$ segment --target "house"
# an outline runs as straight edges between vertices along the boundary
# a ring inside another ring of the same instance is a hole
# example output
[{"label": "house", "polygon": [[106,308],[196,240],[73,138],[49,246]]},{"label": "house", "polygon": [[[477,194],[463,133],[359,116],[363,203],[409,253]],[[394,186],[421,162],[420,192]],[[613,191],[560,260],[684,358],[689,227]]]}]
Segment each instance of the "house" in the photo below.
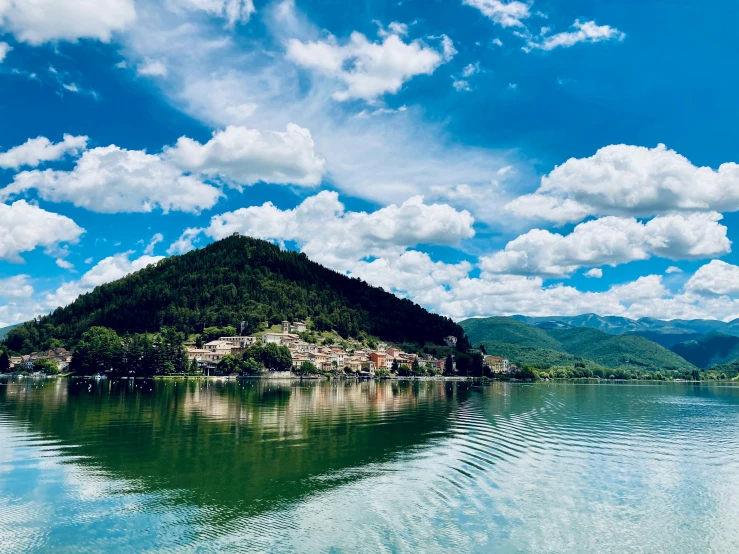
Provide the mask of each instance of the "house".
[{"label": "house", "polygon": [[283,333],[265,332],[262,336],[262,341],[265,345],[270,343],[280,345],[284,345],[295,344],[299,342],[301,338],[297,335],[288,333]]},{"label": "house", "polygon": [[287,334],[304,332],[308,329],[305,323],[300,321],[295,321],[291,323],[288,321],[283,321],[281,325],[282,325],[282,333]]},{"label": "house", "polygon": [[187,351],[187,357],[189,361],[195,360],[199,362],[204,360],[206,355],[208,355],[212,351],[204,349],[188,348]]},{"label": "house", "polygon": [[485,356],[484,361],[484,365],[488,367],[494,374],[506,374],[510,373],[510,364],[509,360],[498,356],[494,356]]},{"label": "house", "polygon": [[444,339],[444,340],[447,346],[454,348],[455,348],[457,344],[457,340],[458,340],[456,336],[450,336],[452,335],[448,336]]},{"label": "house", "polygon": [[384,368],[387,357],[386,353],[378,351],[376,352],[371,352],[368,356],[371,363],[376,368]]}]

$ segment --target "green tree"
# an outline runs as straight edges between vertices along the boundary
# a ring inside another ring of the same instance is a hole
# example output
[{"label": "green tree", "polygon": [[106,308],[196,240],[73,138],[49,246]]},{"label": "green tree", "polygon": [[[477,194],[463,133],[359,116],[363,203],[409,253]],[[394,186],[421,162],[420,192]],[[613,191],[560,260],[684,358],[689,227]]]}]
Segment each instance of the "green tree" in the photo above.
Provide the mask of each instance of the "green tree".
[{"label": "green tree", "polygon": [[60,372],[59,368],[57,364],[51,360],[47,359],[38,359],[34,361],[34,371],[42,373],[48,375],[58,375]]},{"label": "green tree", "polygon": [[483,377],[485,367],[483,361],[483,355],[479,352],[475,352],[472,357],[469,374],[474,377]]},{"label": "green tree", "polygon": [[394,359],[391,366],[391,372],[397,374],[399,369],[399,364],[397,359]]},{"label": "green tree", "polygon": [[189,369],[189,373],[193,375],[197,375],[201,373],[201,371],[198,363],[196,359],[194,358],[193,358],[190,363]]},{"label": "green tree", "polygon": [[262,372],[264,368],[258,361],[252,358],[247,358],[241,360],[240,367],[240,371],[242,375],[256,375]]},{"label": "green tree", "polygon": [[10,368],[10,360],[7,351],[3,350],[0,353],[0,373],[7,373]]},{"label": "green tree", "polygon": [[445,361],[444,370],[444,374],[450,376],[455,374],[454,365],[454,359],[451,353],[451,351],[447,356]]},{"label": "green tree", "polygon": [[314,364],[309,361],[304,361],[298,369],[296,373],[300,375],[318,374],[319,372],[318,368]]},{"label": "green tree", "polygon": [[107,372],[116,369],[122,362],[122,343],[116,332],[106,327],[92,327],[83,334],[74,352],[70,369],[74,373],[81,375],[90,375]]}]

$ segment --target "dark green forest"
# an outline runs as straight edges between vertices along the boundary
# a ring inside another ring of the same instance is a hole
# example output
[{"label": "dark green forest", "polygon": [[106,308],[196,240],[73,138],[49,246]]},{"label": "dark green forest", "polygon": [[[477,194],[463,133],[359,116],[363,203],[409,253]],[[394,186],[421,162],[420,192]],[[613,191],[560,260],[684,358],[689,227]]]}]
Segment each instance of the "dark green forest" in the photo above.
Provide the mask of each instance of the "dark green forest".
[{"label": "dark green forest", "polygon": [[447,335],[459,337],[458,348],[463,351],[470,347],[462,329],[450,319],[429,312],[407,299],[401,299],[377,287],[328,269],[311,261],[303,254],[284,250],[266,241],[235,235],[181,256],[174,256],[117,281],[101,286],[77,299],[74,303],[9,331],[3,343],[11,352],[28,353],[61,345],[74,349],[85,331],[93,327],[108,327],[120,335],[156,333],[167,327],[187,335],[200,333],[207,327],[239,326],[242,321],[246,322],[245,334],[255,332],[262,326],[275,324],[285,320],[311,320],[318,331],[333,330],[345,337],[368,334],[393,343],[441,344]]}]

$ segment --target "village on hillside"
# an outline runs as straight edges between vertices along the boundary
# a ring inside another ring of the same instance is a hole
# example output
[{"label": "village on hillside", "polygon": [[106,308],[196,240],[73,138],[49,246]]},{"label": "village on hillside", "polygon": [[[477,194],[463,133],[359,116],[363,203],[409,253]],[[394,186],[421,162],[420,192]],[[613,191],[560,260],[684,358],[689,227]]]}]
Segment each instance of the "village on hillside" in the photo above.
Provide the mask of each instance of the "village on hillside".
[{"label": "village on hillside", "polygon": [[[436,357],[429,353],[409,353],[389,344],[375,341],[343,340],[309,331],[307,324],[301,321],[283,321],[281,325],[249,336],[224,336],[202,344],[202,340],[198,337],[198,346],[184,346],[188,365],[206,376],[222,375],[228,372],[224,367],[229,358],[240,358],[252,347],[273,345],[286,348],[290,355],[292,371],[287,371],[290,363],[283,363],[280,372],[267,365],[264,369],[272,375],[296,373],[304,374],[306,367],[312,368],[312,373],[342,373],[368,377],[394,374],[399,376],[420,375],[440,375],[453,376],[457,374],[456,360],[450,355]],[[21,356],[10,356],[8,371],[16,373],[64,374],[69,371],[74,353],[58,346],[52,349]],[[503,376],[517,372],[517,367],[501,356],[486,355],[482,361],[489,374]],[[445,338],[446,350],[456,348],[457,337],[449,336]]]},{"label": "village on hillside", "polygon": [[[267,331],[257,335],[247,336],[221,337],[205,344],[200,348],[186,348],[189,362],[195,361],[207,374],[214,374],[218,369],[218,364],[227,356],[238,356],[260,341],[263,345],[274,344],[288,348],[292,359],[293,370],[297,370],[307,362],[313,365],[321,372],[329,372],[341,370],[347,373],[369,376],[379,373],[397,372],[401,368],[421,367],[429,374],[453,374],[455,367],[447,368],[448,358],[436,358],[428,354],[407,353],[384,343],[379,343],[376,348],[369,348],[357,343],[344,346],[308,341],[301,338],[307,331],[307,325],[300,321],[282,321],[281,331]],[[493,374],[509,374],[517,369],[507,359],[497,356],[485,356],[484,363]],[[446,345],[452,348],[456,346],[457,338],[449,335],[445,340]]]}]

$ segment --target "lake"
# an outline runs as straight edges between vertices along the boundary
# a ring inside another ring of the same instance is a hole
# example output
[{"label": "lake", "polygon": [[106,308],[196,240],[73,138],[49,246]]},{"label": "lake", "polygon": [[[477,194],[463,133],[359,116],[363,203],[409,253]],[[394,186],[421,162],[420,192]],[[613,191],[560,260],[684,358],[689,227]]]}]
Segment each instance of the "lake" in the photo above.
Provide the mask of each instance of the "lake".
[{"label": "lake", "polygon": [[431,552],[570,553],[614,552],[739,552],[739,387],[729,385],[662,384],[494,384],[482,387],[460,382],[327,382],[139,380],[0,379],[0,552],[79,551]]}]

